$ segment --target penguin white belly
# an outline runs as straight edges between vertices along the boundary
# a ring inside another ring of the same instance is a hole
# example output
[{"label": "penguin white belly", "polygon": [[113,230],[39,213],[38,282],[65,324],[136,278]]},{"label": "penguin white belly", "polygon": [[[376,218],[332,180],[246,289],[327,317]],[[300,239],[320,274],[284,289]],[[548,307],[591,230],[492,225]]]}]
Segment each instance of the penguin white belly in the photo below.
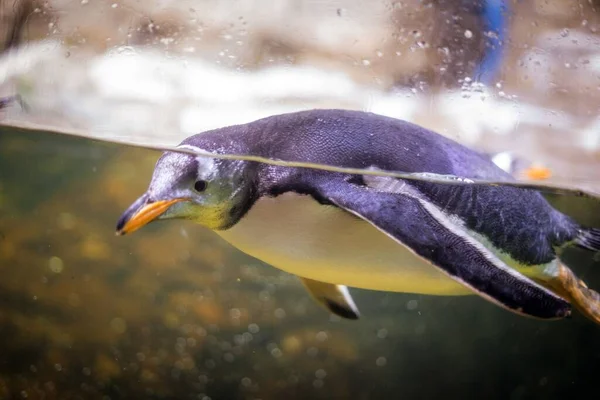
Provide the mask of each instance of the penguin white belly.
[{"label": "penguin white belly", "polygon": [[277,268],[302,277],[329,283],[374,290],[443,295],[458,295],[473,294],[470,290],[453,280],[426,261],[413,253],[406,247],[393,240],[368,223],[336,207],[321,205],[309,196],[287,193],[274,198],[261,198],[240,221],[230,229],[217,232],[221,237],[240,250]]}]

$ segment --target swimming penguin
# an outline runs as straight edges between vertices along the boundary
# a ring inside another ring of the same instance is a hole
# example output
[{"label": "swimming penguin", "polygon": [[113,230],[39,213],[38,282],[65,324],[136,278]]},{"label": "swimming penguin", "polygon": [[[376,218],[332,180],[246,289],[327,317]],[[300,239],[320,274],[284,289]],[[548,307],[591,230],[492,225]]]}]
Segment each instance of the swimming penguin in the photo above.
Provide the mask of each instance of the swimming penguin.
[{"label": "swimming penguin", "polygon": [[[478,295],[516,313],[544,319],[556,319],[571,315],[571,304],[595,322],[600,323],[600,296],[585,285],[558,258],[563,248],[573,245],[593,251],[600,251],[600,230],[582,227],[555,209],[536,191],[507,186],[459,185],[273,165],[254,161],[214,158],[176,152],[165,152],[158,160],[147,191],[125,211],[117,224],[117,234],[129,233],[154,220],[188,219],[213,230],[223,239],[247,254],[297,276],[315,299],[334,314],[356,320],[360,314],[347,287],[435,295]],[[514,180],[489,158],[441,135],[407,122],[366,112],[342,110],[311,110],[268,117],[250,123],[213,130],[186,138],[178,147],[188,151],[205,151],[215,154],[247,154],[275,159],[326,164],[345,167],[442,174],[474,179]]]}]

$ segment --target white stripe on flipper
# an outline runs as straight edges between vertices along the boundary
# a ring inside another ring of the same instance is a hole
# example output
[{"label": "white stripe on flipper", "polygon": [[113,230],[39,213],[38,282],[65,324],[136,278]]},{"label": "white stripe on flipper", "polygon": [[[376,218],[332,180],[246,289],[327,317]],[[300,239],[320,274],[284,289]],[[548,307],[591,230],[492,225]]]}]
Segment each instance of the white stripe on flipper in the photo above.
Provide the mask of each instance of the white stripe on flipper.
[{"label": "white stripe on flipper", "polygon": [[[484,256],[493,266],[505,272],[521,282],[525,282],[529,285],[537,288],[554,298],[562,300],[562,298],[509,266],[505,263],[493,252],[472,236],[481,236],[475,232],[471,235],[469,230],[464,227],[464,222],[459,218],[445,213],[433,204],[423,199],[418,190],[402,181],[392,178],[372,176],[364,175],[363,179],[369,188],[384,192],[402,194],[417,200],[429,214],[450,232],[462,239]],[[499,302],[495,299],[480,291],[461,279],[452,275],[440,268],[445,273],[450,277],[476,292],[483,297],[509,310],[525,315],[518,309],[513,309]],[[385,231],[372,223],[377,228],[395,241],[401,242]],[[348,209],[346,210],[360,217],[359,214]]]},{"label": "white stripe on flipper", "polygon": [[343,285],[338,285],[307,278],[298,276],[299,278],[310,295],[320,304],[331,312],[340,316],[348,318],[348,315],[344,316],[331,306],[334,305],[347,312],[355,318],[353,319],[359,318],[360,314],[358,308],[352,298],[348,288]]},{"label": "white stripe on flipper", "polygon": [[338,290],[344,299],[344,300],[347,304],[352,310],[355,314],[359,315],[360,313],[357,306],[352,297],[347,286],[341,285],[336,285],[337,290]]}]

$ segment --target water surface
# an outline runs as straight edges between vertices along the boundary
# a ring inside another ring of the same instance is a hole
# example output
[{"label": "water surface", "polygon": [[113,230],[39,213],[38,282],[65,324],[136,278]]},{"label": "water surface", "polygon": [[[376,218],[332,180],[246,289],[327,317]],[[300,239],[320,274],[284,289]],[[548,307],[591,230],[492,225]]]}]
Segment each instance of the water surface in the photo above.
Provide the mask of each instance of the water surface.
[{"label": "water surface", "polygon": [[[0,128],[0,337],[0,398],[5,399],[201,399],[464,398],[471,396],[494,399],[561,398],[595,392],[600,351],[599,328],[577,314],[565,321],[542,322],[514,315],[476,297],[449,298],[352,290],[364,317],[358,321],[345,321],[332,316],[313,303],[296,280],[233,249],[211,232],[187,222],[155,223],[126,238],[114,236],[115,223],[123,210],[145,189],[159,153],[81,139]],[[593,287],[600,289],[600,262],[584,259],[582,252],[572,252],[571,265]]]}]

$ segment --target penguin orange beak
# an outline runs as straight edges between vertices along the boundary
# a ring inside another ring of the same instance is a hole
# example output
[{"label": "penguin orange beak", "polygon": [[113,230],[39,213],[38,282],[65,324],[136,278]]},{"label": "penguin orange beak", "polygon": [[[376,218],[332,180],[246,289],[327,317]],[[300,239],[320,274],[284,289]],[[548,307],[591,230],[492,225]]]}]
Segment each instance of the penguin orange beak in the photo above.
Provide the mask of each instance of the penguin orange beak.
[{"label": "penguin orange beak", "polygon": [[533,165],[526,169],[523,173],[526,177],[532,180],[544,180],[548,179],[553,175],[550,169],[540,165]]},{"label": "penguin orange beak", "polygon": [[127,211],[122,215],[117,224],[116,231],[116,235],[124,235],[135,231],[155,220],[166,211],[171,206],[176,203],[187,200],[184,198],[178,198],[167,200],[161,200],[152,202],[148,202],[147,196],[144,195],[131,205]]}]

